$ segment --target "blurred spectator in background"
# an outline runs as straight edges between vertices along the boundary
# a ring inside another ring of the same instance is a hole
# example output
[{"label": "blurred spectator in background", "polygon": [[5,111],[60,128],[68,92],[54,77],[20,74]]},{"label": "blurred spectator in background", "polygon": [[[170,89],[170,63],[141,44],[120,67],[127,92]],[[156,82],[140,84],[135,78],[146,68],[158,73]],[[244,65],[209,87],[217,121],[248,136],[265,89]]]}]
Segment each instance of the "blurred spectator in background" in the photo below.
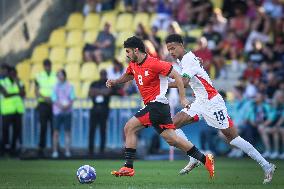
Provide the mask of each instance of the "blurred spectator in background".
[{"label": "blurred spectator in background", "polygon": [[[273,99],[271,112],[273,113],[273,119],[269,122],[265,122],[265,124],[259,126],[259,132],[261,136],[265,149],[265,151],[264,155],[269,158],[274,159],[279,158],[280,152],[279,143],[280,145],[280,136],[279,127],[282,125],[277,125],[279,121],[284,111],[284,96],[283,91],[277,91],[274,96]],[[273,145],[274,147],[272,152],[272,146],[270,142],[269,136],[272,136],[273,141]]]},{"label": "blurred spectator in background", "polygon": [[7,78],[8,72],[8,71],[10,67],[8,64],[4,63],[2,65],[1,63],[0,72],[0,80],[5,78],[6,76]]},{"label": "blurred spectator in background", "polygon": [[100,12],[98,11],[97,11],[96,6],[97,8],[97,0],[86,0],[84,5],[83,8],[83,12],[84,16],[86,16],[90,13],[93,12]]},{"label": "blurred spectator in background", "polygon": [[138,2],[137,0],[123,0],[124,5],[126,13],[127,12],[134,12]]},{"label": "blurred spectator in background", "polygon": [[137,26],[136,30],[135,31],[135,36],[136,36],[143,40],[147,40],[149,37],[147,32],[143,24],[141,23],[140,22]]},{"label": "blurred spectator in background", "polygon": [[172,21],[173,7],[174,9],[173,2],[170,0],[158,0],[158,2],[156,12],[157,15],[154,21],[153,25],[157,27],[161,30],[167,30],[169,26]]},{"label": "blurred spectator in background", "polygon": [[168,34],[177,34],[182,35],[183,32],[178,22],[174,21],[170,23],[167,30],[168,32]]},{"label": "blurred spectator in background", "polygon": [[281,18],[279,17],[283,16],[283,4],[281,4],[279,0],[264,0],[263,5],[265,11],[267,15],[268,15],[273,18]]},{"label": "blurred spectator in background", "polygon": [[40,156],[44,155],[43,151],[46,146],[46,142],[47,128],[48,124],[50,125],[51,135],[52,137],[53,133],[53,120],[52,105],[51,94],[52,96],[52,91],[56,83],[57,79],[56,80],[56,75],[52,70],[52,64],[50,60],[46,58],[43,62],[44,71],[41,72],[37,74],[35,82],[35,92],[38,102],[37,110],[39,115],[40,129],[39,153],[39,157]]},{"label": "blurred spectator in background", "polygon": [[245,85],[244,97],[247,98],[249,98],[250,99],[255,97],[258,92],[257,84],[260,82],[257,80],[253,80],[252,78],[248,78],[248,79],[244,85]]},{"label": "blurred spectator in background", "polygon": [[277,63],[277,67],[278,66],[282,68],[279,68],[283,70],[284,62],[284,34],[283,32],[283,37],[279,36],[275,39],[275,43],[273,47],[274,58]]},{"label": "blurred spectator in background", "polygon": [[208,73],[209,73],[211,64],[212,63],[213,55],[211,51],[208,47],[208,43],[206,38],[205,37],[201,37],[198,41],[198,45],[196,49],[193,52],[196,56],[202,59],[202,65],[207,72]]},{"label": "blurred spectator in background", "polygon": [[63,69],[57,72],[57,82],[54,88],[53,89],[52,95],[53,109],[54,125],[53,136],[53,149],[52,158],[58,158],[59,156],[58,150],[59,142],[59,135],[60,127],[63,126],[65,133],[64,140],[65,138],[65,154],[64,154],[67,158],[71,157],[71,152],[70,150],[71,142],[72,110],[72,108],[73,102],[75,98],[75,94],[73,86],[66,80],[67,76],[65,70]]},{"label": "blurred spectator in background", "polygon": [[115,39],[113,35],[110,30],[111,25],[109,23],[105,23],[103,31],[99,32],[98,36],[96,40],[93,44],[86,44],[83,51],[84,53],[84,60],[88,62],[92,62],[93,60],[96,64],[100,64],[103,61],[110,59],[111,59],[114,57],[115,47]]},{"label": "blurred spectator in background", "polygon": [[256,19],[252,20],[251,23],[251,27],[250,32],[245,44],[245,52],[248,52],[252,50],[253,48],[253,43],[258,40],[259,41],[263,43],[265,43],[269,42],[270,38],[269,33],[271,29],[271,21],[269,17],[265,14],[263,8],[261,7],[259,7],[257,11]]},{"label": "blurred spectator in background", "polygon": [[161,37],[158,36],[158,28],[156,26],[152,26],[151,28],[151,32],[149,34],[149,40],[151,41],[155,48],[157,52],[159,52],[161,47]]},{"label": "blurred spectator in background", "polygon": [[278,88],[279,86],[278,79],[275,74],[276,73],[270,72],[267,75],[266,86],[266,88],[267,86],[266,91],[264,91],[267,96],[267,97],[269,100],[270,102],[272,98],[273,98],[274,94]]},{"label": "blurred spectator in background", "polygon": [[257,10],[258,8],[257,4],[255,0],[247,0],[247,4],[246,17],[248,17],[251,21],[255,19],[257,14]]},{"label": "blurred spectator in background", "polygon": [[[258,129],[259,129],[261,125],[266,126],[268,126],[273,120],[273,114],[271,113],[272,109],[270,105],[269,104],[265,102],[265,95],[261,93],[257,93],[255,99],[250,105],[247,111],[246,118],[245,118],[247,122],[243,134],[244,138],[250,142],[251,144],[256,145],[259,137],[258,133]],[[263,156],[266,155],[265,153]]]},{"label": "blurred spectator in background", "polygon": [[210,0],[206,0],[194,1],[191,0],[188,6],[189,10],[188,12],[189,22],[191,24],[202,26],[204,26],[208,18],[211,16],[212,12],[212,4]]},{"label": "blurred spectator in background", "polygon": [[103,11],[112,10],[116,7],[115,6],[116,0],[86,0],[84,5],[83,8],[83,13],[85,16],[89,14],[91,12],[95,12],[99,13]]},{"label": "blurred spectator in background", "polygon": [[177,21],[182,25],[186,25],[190,23],[190,11],[192,4],[191,6],[191,1],[185,0],[180,0],[177,6],[176,13]]},{"label": "blurred spectator in background", "polygon": [[261,41],[257,40],[253,42],[253,48],[250,52],[249,50],[247,57],[248,61],[250,61],[255,62],[259,67],[262,62],[268,62],[270,65],[273,54],[271,50],[264,45]]},{"label": "blurred spectator in background", "polygon": [[133,1],[137,1],[137,12],[155,13],[156,13],[157,5],[159,0],[135,0]]},{"label": "blurred spectator in background", "polygon": [[[7,73],[6,77],[0,80],[0,86],[1,102],[0,107],[2,118],[2,140],[1,148],[4,153],[9,152],[12,156],[16,155],[20,152],[22,141],[22,116],[24,112],[24,104],[23,99],[25,96],[25,91],[23,83],[18,78],[16,69],[13,67],[5,67],[4,70],[6,69]],[[12,140],[10,143],[10,130],[10,126],[12,126]]]},{"label": "blurred spectator in background", "polygon": [[226,57],[227,59],[232,60],[232,66],[233,70],[237,70],[239,66],[238,58],[239,58],[242,53],[243,48],[243,44],[242,42],[237,36],[234,30],[229,30],[226,36],[219,45],[218,50],[220,50],[221,55]]},{"label": "blurred spectator in background", "polygon": [[89,90],[89,96],[92,100],[93,102],[93,106],[90,112],[89,133],[89,155],[93,156],[94,152],[94,145],[95,141],[94,141],[96,134],[96,129],[98,125],[100,128],[100,140],[101,138],[100,147],[100,153],[104,153],[105,150],[106,136],[107,121],[109,112],[109,102],[111,94],[111,89],[107,88],[106,85],[107,78],[107,74],[106,70],[101,70],[100,73],[100,78],[99,80],[92,83]]},{"label": "blurred spectator in background", "polygon": [[258,66],[252,61],[248,61],[247,66],[243,72],[242,77],[244,78],[242,79],[254,81],[261,79],[262,75],[262,73],[259,67],[260,66]]},{"label": "blurred spectator in background", "polygon": [[[277,111],[277,121],[275,125],[276,129],[277,128],[280,135],[280,143],[282,147],[282,152],[279,156],[280,159],[284,159],[284,91],[283,89],[278,91],[277,91],[275,95],[278,106]],[[280,154],[280,151],[279,152]]]},{"label": "blurred spectator in background", "polygon": [[213,26],[214,26],[212,21],[209,21],[204,29],[203,34],[203,36],[207,39],[208,43],[208,48],[213,51],[216,50],[217,47],[222,39],[222,37],[216,30],[215,32]]},{"label": "blurred spectator in background", "polygon": [[234,9],[235,16],[231,17],[229,21],[229,29],[234,31],[236,34],[241,40],[245,40],[248,34],[248,32],[250,28],[250,21],[248,17],[246,17],[243,6],[236,6]]},{"label": "blurred spectator in background", "polygon": [[213,10],[215,11],[214,12],[211,19],[212,19],[213,26],[213,30],[217,32],[223,37],[224,37],[226,31],[227,25],[227,20],[223,15],[221,10],[217,8]]},{"label": "blurred spectator in background", "polygon": [[[113,63],[112,67],[110,67],[107,71],[107,78],[110,79],[118,79],[125,71],[123,64],[116,59],[115,59],[111,62]],[[118,85],[120,86],[116,86],[112,88],[112,93],[113,95],[117,95],[121,96],[125,95],[124,86],[125,85]]]}]

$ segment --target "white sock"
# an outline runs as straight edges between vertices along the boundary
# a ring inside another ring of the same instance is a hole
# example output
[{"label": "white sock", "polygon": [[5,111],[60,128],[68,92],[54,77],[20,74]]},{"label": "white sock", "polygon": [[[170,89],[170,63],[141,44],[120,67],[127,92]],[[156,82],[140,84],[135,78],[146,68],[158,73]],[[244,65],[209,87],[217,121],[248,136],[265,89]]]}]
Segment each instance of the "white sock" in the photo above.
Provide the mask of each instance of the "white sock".
[{"label": "white sock", "polygon": [[265,160],[257,150],[248,142],[239,136],[238,136],[230,142],[230,144],[240,149],[253,159],[258,162],[258,163],[263,169],[264,170],[269,166],[269,162]]},{"label": "white sock", "polygon": [[[185,134],[184,133],[181,129],[176,129],[175,131],[177,135],[186,140],[189,141]],[[198,160],[192,157],[188,156],[190,158],[190,162],[193,162],[198,161]]]}]

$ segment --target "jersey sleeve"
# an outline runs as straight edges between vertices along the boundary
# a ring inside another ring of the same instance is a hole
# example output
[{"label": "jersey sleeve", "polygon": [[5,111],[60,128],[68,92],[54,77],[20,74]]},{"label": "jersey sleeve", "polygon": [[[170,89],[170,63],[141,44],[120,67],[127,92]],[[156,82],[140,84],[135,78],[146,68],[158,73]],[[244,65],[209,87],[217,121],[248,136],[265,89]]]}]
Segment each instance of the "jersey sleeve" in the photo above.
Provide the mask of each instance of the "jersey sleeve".
[{"label": "jersey sleeve", "polygon": [[168,62],[163,61],[159,60],[151,65],[153,65],[153,71],[157,72],[159,74],[164,76],[168,76],[171,72],[173,68],[173,66]]},{"label": "jersey sleeve", "polygon": [[129,75],[134,75],[133,70],[132,72],[131,64],[129,64],[126,70],[126,73]]},{"label": "jersey sleeve", "polygon": [[196,56],[192,53],[190,54],[186,54],[184,58],[181,60],[182,68],[182,74],[181,72],[182,77],[192,78],[193,76],[197,74],[198,68],[200,68],[200,63]]}]

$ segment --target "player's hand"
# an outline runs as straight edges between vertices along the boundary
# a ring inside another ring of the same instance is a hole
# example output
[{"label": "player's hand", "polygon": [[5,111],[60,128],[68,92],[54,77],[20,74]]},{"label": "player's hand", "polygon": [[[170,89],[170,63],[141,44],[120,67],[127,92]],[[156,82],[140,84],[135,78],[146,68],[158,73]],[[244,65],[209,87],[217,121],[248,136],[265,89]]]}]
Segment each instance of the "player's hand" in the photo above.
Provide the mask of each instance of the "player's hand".
[{"label": "player's hand", "polygon": [[114,86],[115,84],[115,80],[108,79],[106,83],[106,87],[110,88]]},{"label": "player's hand", "polygon": [[180,100],[181,105],[185,108],[189,109],[191,105],[191,103],[185,98],[184,98]]}]

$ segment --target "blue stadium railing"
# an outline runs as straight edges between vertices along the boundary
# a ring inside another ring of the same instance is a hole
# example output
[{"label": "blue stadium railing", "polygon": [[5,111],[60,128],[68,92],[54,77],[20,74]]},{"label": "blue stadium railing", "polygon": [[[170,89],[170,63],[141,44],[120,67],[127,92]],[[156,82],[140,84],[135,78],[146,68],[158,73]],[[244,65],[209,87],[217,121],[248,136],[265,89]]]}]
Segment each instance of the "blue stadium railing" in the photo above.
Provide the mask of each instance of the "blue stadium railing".
[{"label": "blue stadium railing", "polygon": [[[109,116],[107,127],[107,134],[106,149],[121,149],[124,145],[124,138],[123,129],[124,125],[128,119],[132,117],[141,107],[141,102],[139,98],[132,98],[127,97],[123,98],[112,98],[112,106]],[[88,149],[89,121],[90,116],[89,114],[90,108],[89,110],[90,105],[86,105],[87,101],[82,101],[78,103],[85,104],[86,108],[82,107],[78,108],[75,107],[72,113],[72,128],[71,132],[72,140],[72,148]],[[23,117],[23,128],[22,130],[23,148],[38,148],[40,126],[38,122],[38,115],[35,106],[31,106],[29,105]],[[183,127],[183,130],[189,139],[198,147],[200,147],[200,135],[199,137],[200,129],[206,125],[203,121],[201,121],[190,126]],[[140,137],[139,139],[143,141],[146,146],[150,145],[152,136],[155,132],[153,128],[149,128],[147,129],[143,129],[140,133]],[[100,139],[99,132],[97,129],[95,140],[96,147],[100,144]],[[51,141],[50,130],[48,127],[47,144],[49,148],[51,145]],[[64,143],[64,134],[63,129],[60,132],[60,144],[63,145]],[[161,144],[161,148],[165,150],[170,147],[160,138]],[[27,103],[35,103],[35,101],[31,101]]]}]

